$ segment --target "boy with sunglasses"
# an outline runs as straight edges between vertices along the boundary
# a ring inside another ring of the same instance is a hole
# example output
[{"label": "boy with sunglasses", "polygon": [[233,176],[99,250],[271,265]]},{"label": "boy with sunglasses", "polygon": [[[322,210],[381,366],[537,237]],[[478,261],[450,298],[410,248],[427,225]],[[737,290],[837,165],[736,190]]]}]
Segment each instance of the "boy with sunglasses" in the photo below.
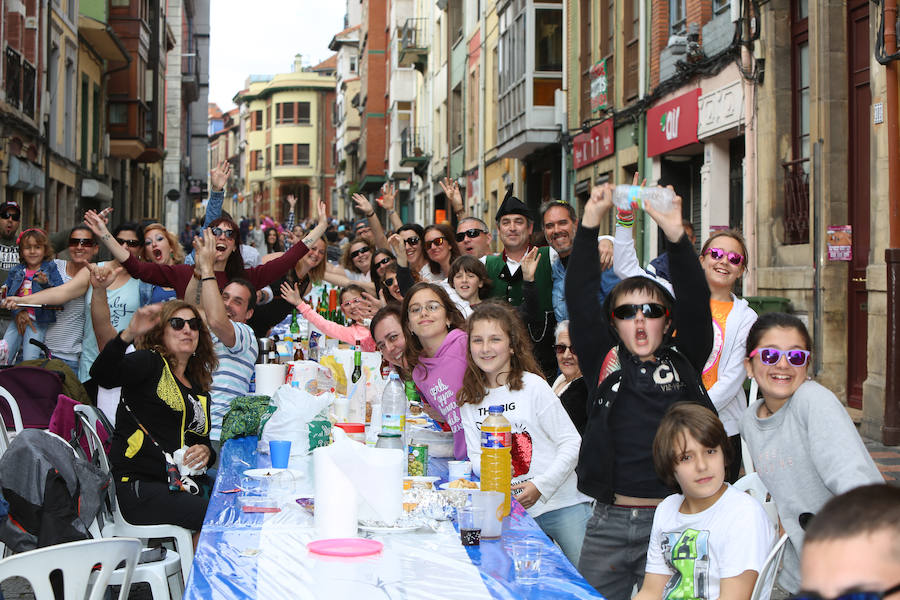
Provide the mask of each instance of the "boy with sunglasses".
[{"label": "boy with sunglasses", "polygon": [[900,597],[900,489],[886,484],[876,484],[857,488],[829,500],[808,524],[802,558],[802,590],[794,599],[799,600],[896,600]]},{"label": "boy with sunglasses", "polygon": [[[712,336],[709,291],[696,254],[682,226],[680,197],[676,197],[671,209],[661,213],[648,206],[647,211],[665,233],[675,289],[675,298],[653,278],[638,276],[625,279],[613,288],[602,307],[598,303],[600,262],[597,237],[600,226],[612,204],[612,185],[594,187],[578,228],[566,275],[566,300],[570,317],[570,336],[588,388],[588,414],[577,468],[579,490],[598,500],[587,528],[578,570],[609,600],[629,600],[634,586],[642,583],[655,508],[671,491],[655,472],[651,448],[657,427],[671,405],[685,401],[696,402],[716,412],[700,381],[700,372],[711,349]],[[677,328],[677,348],[673,335]]]}]

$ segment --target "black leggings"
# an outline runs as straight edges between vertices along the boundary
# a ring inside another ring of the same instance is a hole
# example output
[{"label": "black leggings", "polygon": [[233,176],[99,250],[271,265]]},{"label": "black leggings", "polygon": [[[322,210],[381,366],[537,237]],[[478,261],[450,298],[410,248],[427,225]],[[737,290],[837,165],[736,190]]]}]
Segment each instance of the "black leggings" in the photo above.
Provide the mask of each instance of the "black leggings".
[{"label": "black leggings", "polygon": [[[210,498],[181,491],[170,491],[167,483],[129,479],[128,482],[116,481],[117,500],[125,520],[134,525],[172,524],[196,531],[201,529]],[[202,478],[194,478],[198,485],[203,485],[198,481]]]}]

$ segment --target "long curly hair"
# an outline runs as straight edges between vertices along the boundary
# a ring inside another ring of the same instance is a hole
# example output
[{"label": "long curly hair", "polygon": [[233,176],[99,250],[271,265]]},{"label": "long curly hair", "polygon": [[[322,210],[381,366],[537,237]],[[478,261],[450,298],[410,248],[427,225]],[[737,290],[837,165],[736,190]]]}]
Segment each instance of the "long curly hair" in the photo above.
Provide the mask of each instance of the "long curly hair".
[{"label": "long curly hair", "polygon": [[[370,255],[374,252],[374,247],[368,240],[361,238],[357,238],[346,244],[340,260],[340,265],[344,268],[352,272],[362,274],[362,272],[355,264],[352,257],[350,255],[352,251],[351,248],[355,245],[362,244],[369,249]],[[356,250],[361,250],[363,246],[356,248]]]},{"label": "long curly hair", "polygon": [[457,329],[464,329],[467,321],[442,286],[426,282],[420,282],[413,285],[405,295],[401,309],[401,323],[406,342],[406,348],[404,354],[410,373],[418,363],[420,355],[424,352],[424,348],[417,336],[411,332],[408,312],[410,303],[416,294],[423,290],[430,290],[436,294],[446,313],[450,323],[448,330]]},{"label": "long curly hair", "polygon": [[185,374],[190,382],[195,385],[199,385],[203,390],[208,390],[212,381],[212,375],[218,365],[218,361],[214,349],[209,329],[194,306],[181,300],[173,300],[163,303],[158,324],[135,343],[138,349],[146,349],[154,351],[161,355],[169,364],[173,370],[179,362],[164,344],[164,337],[165,329],[170,326],[168,321],[179,310],[187,308],[201,321],[197,347],[185,366]]},{"label": "long curly hair", "polygon": [[424,236],[430,231],[435,230],[439,232],[449,246],[450,252],[449,262],[451,263],[456,260],[461,254],[455,238],[455,234],[449,226],[444,224],[432,224],[425,228],[421,240],[422,248],[432,274],[437,275],[441,274],[441,265],[430,258],[427,252]]},{"label": "long curly hair", "polygon": [[[182,246],[174,234],[169,231],[160,223],[153,223],[148,225],[144,228],[143,235],[141,239],[142,244],[149,233],[158,230],[165,236],[170,246],[173,260],[175,264],[183,264],[185,255]],[[142,252],[142,258],[148,262],[153,262],[149,245],[144,244]]]},{"label": "long curly hair", "polygon": [[[521,319],[511,306],[499,300],[490,299],[480,303],[475,307],[467,322],[467,334],[470,340],[475,323],[483,321],[492,321],[497,323],[509,339],[509,346],[512,351],[510,357],[510,369],[507,375],[506,385],[513,391],[521,390],[523,386],[523,375],[525,371],[544,376],[534,356],[530,337]],[[471,351],[471,342],[468,342],[466,351],[467,363],[462,386],[456,396],[458,405],[481,402],[486,395],[490,385],[486,375],[474,362]]]},{"label": "long curly hair", "polygon": [[209,224],[209,228],[212,229],[222,224],[228,225],[234,232],[234,249],[226,260],[225,271],[228,280],[246,277],[241,252],[241,246],[240,231],[238,226],[232,219],[225,217],[220,217]]}]

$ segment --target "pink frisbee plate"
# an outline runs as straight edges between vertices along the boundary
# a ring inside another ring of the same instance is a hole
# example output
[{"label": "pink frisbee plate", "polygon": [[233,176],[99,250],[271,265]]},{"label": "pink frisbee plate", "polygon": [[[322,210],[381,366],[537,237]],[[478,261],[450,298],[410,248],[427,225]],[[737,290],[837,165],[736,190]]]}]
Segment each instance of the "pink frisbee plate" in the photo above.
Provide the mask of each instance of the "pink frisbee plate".
[{"label": "pink frisbee plate", "polygon": [[307,547],[309,551],[320,555],[342,557],[354,557],[365,556],[379,553],[383,548],[383,544],[376,540],[361,538],[337,538],[320,540],[308,543]]}]

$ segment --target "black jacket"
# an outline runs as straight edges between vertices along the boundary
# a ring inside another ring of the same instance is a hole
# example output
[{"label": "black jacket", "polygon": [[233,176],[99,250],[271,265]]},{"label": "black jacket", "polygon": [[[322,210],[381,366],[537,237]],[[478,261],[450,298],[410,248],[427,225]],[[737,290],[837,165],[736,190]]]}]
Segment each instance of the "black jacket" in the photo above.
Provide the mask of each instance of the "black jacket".
[{"label": "black jacket", "polygon": [[[628,401],[628,390],[615,385],[625,376],[621,371],[613,372],[600,381],[601,370],[608,351],[617,346],[621,369],[628,370],[627,378],[638,377],[639,363],[619,340],[609,320],[611,309],[609,297],[601,308],[597,302],[600,284],[597,239],[598,229],[578,227],[566,274],[566,300],[570,317],[570,337],[588,388],[587,421],[577,468],[579,490],[603,502],[611,502],[615,493],[614,450],[609,418],[613,402]],[[703,386],[700,374],[711,350],[713,338],[709,289],[697,257],[686,235],[676,244],[667,243],[675,295],[672,324],[655,355],[671,362],[685,386],[685,397],[716,411]],[[677,345],[672,338],[672,332],[677,332]],[[659,287],[662,293],[669,296],[665,288]]]}]

